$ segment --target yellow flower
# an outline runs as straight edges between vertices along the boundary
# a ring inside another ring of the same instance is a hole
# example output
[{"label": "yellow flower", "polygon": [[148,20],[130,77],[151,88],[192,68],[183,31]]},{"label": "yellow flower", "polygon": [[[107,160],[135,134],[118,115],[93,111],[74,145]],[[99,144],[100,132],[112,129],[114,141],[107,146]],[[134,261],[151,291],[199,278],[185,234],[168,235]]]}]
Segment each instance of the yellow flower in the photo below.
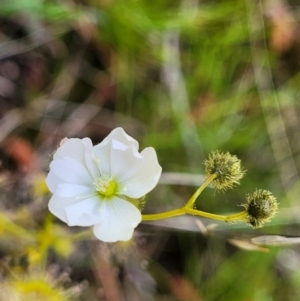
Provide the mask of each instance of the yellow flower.
[{"label": "yellow flower", "polygon": [[59,285],[58,281],[53,279],[50,275],[43,272],[38,272],[34,271],[27,275],[20,274],[13,278],[14,279],[9,279],[1,283],[0,300],[11,301],[66,301],[71,300],[72,295],[74,295],[70,289],[64,289]]}]

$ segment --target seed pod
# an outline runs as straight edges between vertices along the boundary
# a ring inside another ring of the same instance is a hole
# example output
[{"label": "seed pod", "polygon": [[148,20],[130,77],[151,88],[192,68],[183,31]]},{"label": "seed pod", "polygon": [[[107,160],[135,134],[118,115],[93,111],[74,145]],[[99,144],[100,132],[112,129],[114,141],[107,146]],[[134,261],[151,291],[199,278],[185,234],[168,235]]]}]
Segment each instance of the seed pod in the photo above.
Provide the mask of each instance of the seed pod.
[{"label": "seed pod", "polygon": [[273,216],[277,213],[278,209],[278,205],[276,199],[270,191],[261,189],[257,189],[254,193],[246,195],[246,203],[242,204],[242,205],[247,213],[246,222],[254,228],[261,228],[265,222],[270,221]]},{"label": "seed pod", "polygon": [[212,184],[216,189],[225,191],[225,190],[233,188],[236,185],[240,185],[240,179],[245,175],[245,170],[241,166],[241,162],[236,156],[229,153],[228,152],[224,153],[218,151],[214,151],[209,154],[208,159],[204,161],[206,178],[211,175],[216,174],[216,178],[213,180]]}]

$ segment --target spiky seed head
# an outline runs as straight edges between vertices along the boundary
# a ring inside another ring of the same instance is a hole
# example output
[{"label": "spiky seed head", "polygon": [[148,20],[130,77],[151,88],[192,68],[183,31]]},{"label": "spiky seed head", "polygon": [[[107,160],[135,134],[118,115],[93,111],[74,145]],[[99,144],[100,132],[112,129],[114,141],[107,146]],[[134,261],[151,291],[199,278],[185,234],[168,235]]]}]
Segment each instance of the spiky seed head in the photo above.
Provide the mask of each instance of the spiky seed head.
[{"label": "spiky seed head", "polygon": [[257,189],[254,193],[246,195],[246,203],[242,204],[242,205],[247,213],[246,222],[254,228],[262,228],[263,224],[271,220],[272,217],[275,216],[278,210],[278,204],[276,199],[270,191],[261,189]]},{"label": "spiky seed head", "polygon": [[240,179],[245,175],[245,170],[241,166],[241,162],[236,156],[231,154],[227,152],[225,153],[218,151],[212,151],[209,155],[207,160],[204,161],[206,178],[213,174],[217,175],[215,179],[213,180],[212,184],[216,189],[224,191],[228,189],[232,189],[236,185],[240,185]]}]

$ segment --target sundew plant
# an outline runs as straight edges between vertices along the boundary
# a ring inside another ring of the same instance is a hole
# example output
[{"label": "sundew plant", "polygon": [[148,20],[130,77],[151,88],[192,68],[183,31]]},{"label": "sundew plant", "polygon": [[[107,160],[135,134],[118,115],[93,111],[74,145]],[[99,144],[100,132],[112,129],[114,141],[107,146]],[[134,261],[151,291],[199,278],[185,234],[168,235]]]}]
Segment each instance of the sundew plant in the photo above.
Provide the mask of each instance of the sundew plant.
[{"label": "sundew plant", "polygon": [[196,300],[223,301],[294,301],[299,299],[300,276],[299,175],[300,158],[299,129],[300,38],[299,33],[300,2],[283,0],[241,0],[204,1],[88,0],[4,0],[0,8],[0,301],[134,301]]},{"label": "sundew plant", "polygon": [[53,195],[49,203],[49,210],[55,215],[70,226],[93,226],[93,232],[98,239],[106,242],[127,241],[132,238],[134,229],[142,220],[149,221],[168,218],[186,214],[201,216],[228,222],[242,220],[256,228],[260,227],[277,213],[278,206],[275,197],[268,190],[258,190],[247,196],[247,202],[241,205],[245,210],[239,213],[227,216],[220,216],[200,211],[193,208],[197,198],[208,184],[212,183],[215,188],[225,190],[238,184],[244,173],[240,164],[240,160],[228,153],[212,152],[209,157],[204,163],[206,167],[206,178],[204,182],[182,208],[161,213],[141,215],[139,211],[147,193],[155,187],[160,177],[162,168],[158,163],[154,148],[147,148],[140,153],[138,151],[138,142],[126,134],[122,128],[116,128],[101,143],[93,147],[90,139],[63,139],[54,155],[46,182]]}]

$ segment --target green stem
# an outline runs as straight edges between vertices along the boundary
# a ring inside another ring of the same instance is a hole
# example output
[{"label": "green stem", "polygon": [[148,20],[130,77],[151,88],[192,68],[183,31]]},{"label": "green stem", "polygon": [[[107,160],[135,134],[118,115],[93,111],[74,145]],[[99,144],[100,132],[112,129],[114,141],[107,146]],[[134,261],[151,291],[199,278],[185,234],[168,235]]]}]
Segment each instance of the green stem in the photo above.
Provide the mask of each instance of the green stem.
[{"label": "green stem", "polygon": [[185,206],[187,208],[192,208],[197,198],[202,192],[217,176],[216,172],[215,174],[210,175],[202,184],[196,191],[188,201]]},{"label": "green stem", "polygon": [[247,211],[244,211],[234,214],[226,216],[226,220],[225,220],[226,222],[235,221],[245,221],[247,220],[246,216],[247,218],[248,213]]},{"label": "green stem", "polygon": [[182,208],[176,209],[161,213],[153,214],[146,214],[142,215],[142,220],[145,221],[151,221],[163,219],[169,218],[181,215],[184,215],[186,212],[184,207]]},{"label": "green stem", "polygon": [[245,211],[230,215],[222,215],[214,214],[194,209],[183,207],[178,209],[172,210],[166,212],[155,214],[146,214],[142,215],[142,220],[145,221],[153,221],[158,220],[175,217],[177,216],[186,214],[199,216],[204,217],[215,220],[223,221],[227,222],[234,221],[243,221],[247,215],[247,212]]},{"label": "green stem", "polygon": [[216,173],[209,176],[196,191],[188,201],[184,207],[164,212],[155,214],[146,214],[142,215],[142,221],[152,221],[170,218],[186,214],[200,216],[216,220],[228,222],[233,221],[239,221],[246,220],[247,212],[245,211],[230,215],[222,215],[214,214],[198,210],[192,208],[197,198],[202,192],[217,176]]},{"label": "green stem", "polygon": [[198,210],[189,208],[184,208],[186,209],[186,213],[192,215],[200,216],[205,217],[211,219],[223,221],[226,221],[226,216],[214,214]]}]

